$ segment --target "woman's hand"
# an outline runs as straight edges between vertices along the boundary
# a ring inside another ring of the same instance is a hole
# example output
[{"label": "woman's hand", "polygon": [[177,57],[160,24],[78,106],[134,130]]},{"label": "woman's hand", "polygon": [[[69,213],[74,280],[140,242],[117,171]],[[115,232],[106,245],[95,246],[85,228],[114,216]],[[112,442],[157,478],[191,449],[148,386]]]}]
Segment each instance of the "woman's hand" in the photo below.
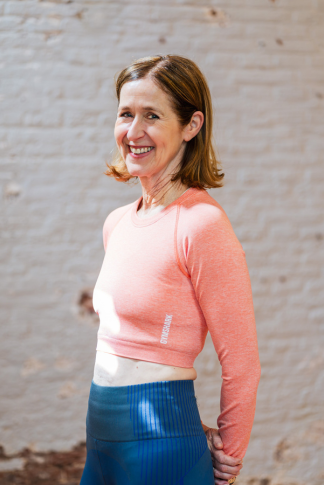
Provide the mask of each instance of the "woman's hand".
[{"label": "woman's hand", "polygon": [[218,429],[210,428],[206,426],[202,423],[203,428],[206,435],[208,446],[211,453],[212,460],[214,472],[215,481],[215,485],[227,485],[229,479],[233,478],[239,475],[240,471],[243,466],[241,459],[232,457],[226,454],[222,451],[223,445]]}]

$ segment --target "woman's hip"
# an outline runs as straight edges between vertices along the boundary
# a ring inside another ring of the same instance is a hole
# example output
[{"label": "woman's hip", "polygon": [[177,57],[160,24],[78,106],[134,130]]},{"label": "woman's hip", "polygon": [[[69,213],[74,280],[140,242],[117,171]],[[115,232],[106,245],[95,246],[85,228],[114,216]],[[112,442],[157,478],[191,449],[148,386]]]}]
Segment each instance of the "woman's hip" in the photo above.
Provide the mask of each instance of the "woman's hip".
[{"label": "woman's hip", "polygon": [[191,437],[205,437],[201,423],[194,388],[194,380],[178,380],[176,381],[164,381],[142,384],[115,387],[98,385],[92,382],[90,390],[87,417],[87,431],[92,437],[100,440],[116,442],[155,439]]},{"label": "woman's hip", "polygon": [[180,380],[178,381],[166,381],[118,387],[100,386],[92,382],[90,390],[87,418],[87,460],[80,485],[164,485],[195,485],[200,482],[206,485],[213,485],[214,481],[211,457],[201,423],[192,380]]}]

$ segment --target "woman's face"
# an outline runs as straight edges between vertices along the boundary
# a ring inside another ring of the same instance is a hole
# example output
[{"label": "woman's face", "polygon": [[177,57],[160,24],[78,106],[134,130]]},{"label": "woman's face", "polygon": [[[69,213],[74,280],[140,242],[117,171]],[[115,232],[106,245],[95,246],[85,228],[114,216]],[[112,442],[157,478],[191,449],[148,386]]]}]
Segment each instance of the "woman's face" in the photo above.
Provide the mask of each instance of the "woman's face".
[{"label": "woman's face", "polygon": [[145,78],[124,84],[121,90],[120,99],[115,127],[115,137],[118,148],[125,161],[128,170],[131,175],[141,177],[150,177],[156,175],[164,169],[173,161],[180,162],[188,135],[185,128],[181,126],[172,108],[169,98],[165,92],[161,89],[149,78]]}]

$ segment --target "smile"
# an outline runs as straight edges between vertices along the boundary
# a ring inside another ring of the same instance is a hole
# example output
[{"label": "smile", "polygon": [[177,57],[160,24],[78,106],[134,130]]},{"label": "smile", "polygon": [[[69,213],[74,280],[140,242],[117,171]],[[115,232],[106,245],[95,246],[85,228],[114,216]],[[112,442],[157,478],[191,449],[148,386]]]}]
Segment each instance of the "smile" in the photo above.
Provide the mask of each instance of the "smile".
[{"label": "smile", "polygon": [[147,147],[137,148],[130,146],[129,147],[131,152],[135,154],[139,154],[146,153],[152,150],[155,147]]}]

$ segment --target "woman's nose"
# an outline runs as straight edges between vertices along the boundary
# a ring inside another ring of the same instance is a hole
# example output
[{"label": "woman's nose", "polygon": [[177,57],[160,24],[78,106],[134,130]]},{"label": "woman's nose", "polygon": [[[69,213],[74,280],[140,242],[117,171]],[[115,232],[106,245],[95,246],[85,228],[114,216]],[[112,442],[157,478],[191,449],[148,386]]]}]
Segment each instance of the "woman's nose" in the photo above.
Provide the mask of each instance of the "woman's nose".
[{"label": "woman's nose", "polygon": [[139,118],[135,117],[132,122],[127,133],[127,137],[129,141],[133,141],[137,140],[141,138],[145,135],[144,127]]}]

